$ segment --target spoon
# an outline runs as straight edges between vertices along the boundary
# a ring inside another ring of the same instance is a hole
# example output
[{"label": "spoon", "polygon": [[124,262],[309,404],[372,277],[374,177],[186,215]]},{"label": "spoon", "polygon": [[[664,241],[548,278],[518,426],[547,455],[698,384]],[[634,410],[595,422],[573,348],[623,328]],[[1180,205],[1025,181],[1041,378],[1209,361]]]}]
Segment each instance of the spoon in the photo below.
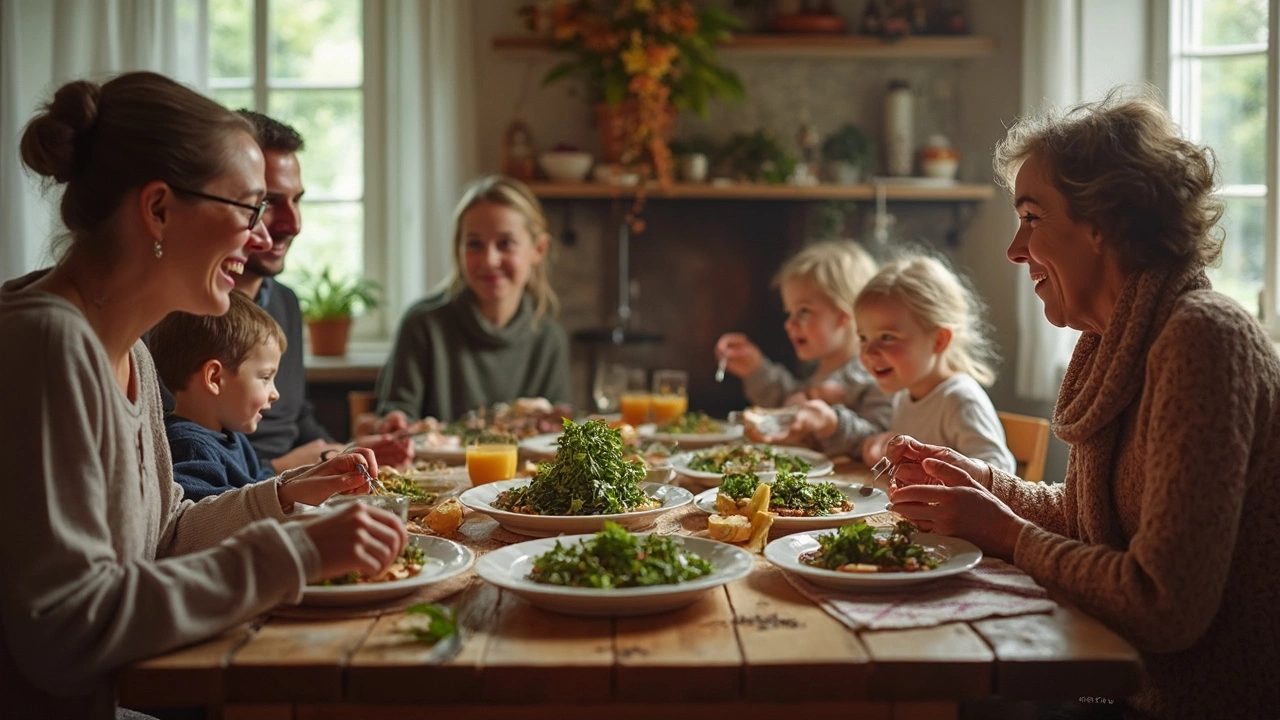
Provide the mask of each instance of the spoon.
[{"label": "spoon", "polygon": [[719,360],[715,376],[715,381],[719,383],[723,382],[727,365],[727,357],[723,357]]},{"label": "spoon", "polygon": [[874,491],[876,481],[886,472],[890,472],[890,477],[892,477],[892,471],[894,467],[887,457],[883,457],[870,468],[874,475],[870,482],[862,485],[858,491],[861,496],[868,497],[872,495]]}]

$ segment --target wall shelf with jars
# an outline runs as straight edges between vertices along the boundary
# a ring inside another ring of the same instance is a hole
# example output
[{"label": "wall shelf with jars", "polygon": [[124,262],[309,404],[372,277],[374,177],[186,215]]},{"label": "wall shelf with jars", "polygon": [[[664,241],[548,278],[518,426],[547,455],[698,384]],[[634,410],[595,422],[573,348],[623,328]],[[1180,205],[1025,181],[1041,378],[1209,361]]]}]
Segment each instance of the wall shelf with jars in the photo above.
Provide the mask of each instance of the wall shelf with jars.
[{"label": "wall shelf with jars", "polygon": [[[927,60],[968,59],[988,56],[994,54],[995,46],[992,38],[971,35],[907,37],[896,39],[844,34],[837,35],[738,34],[719,47],[725,55],[747,57],[875,59],[923,59]],[[544,38],[527,36],[501,36],[493,38],[493,49],[506,55],[540,55],[552,52]]]},{"label": "wall shelf with jars", "polygon": [[[821,200],[874,201],[877,196],[877,183],[846,185],[823,184],[803,186],[742,183],[718,184],[712,183],[675,183],[668,189],[654,186],[646,190],[648,200],[781,200],[804,201]],[[928,183],[922,179],[919,184],[883,184],[885,200],[892,202],[982,202],[995,196],[993,185],[950,182]],[[591,199],[633,196],[637,188],[596,182],[562,183],[555,182],[532,182],[529,187],[542,199]]]}]

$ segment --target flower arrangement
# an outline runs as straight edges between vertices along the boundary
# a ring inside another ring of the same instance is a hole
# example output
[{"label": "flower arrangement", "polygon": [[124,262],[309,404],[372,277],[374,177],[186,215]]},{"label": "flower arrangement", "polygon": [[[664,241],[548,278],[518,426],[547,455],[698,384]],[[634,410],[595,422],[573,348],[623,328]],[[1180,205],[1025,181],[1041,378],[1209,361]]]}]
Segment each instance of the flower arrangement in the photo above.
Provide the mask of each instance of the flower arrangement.
[{"label": "flower arrangement", "polygon": [[718,65],[715,47],[741,25],[737,17],[717,8],[696,8],[687,0],[559,0],[551,12],[551,47],[577,56],[553,67],[543,79],[544,86],[569,77],[584,78],[590,102],[611,107],[613,127],[604,129],[607,139],[618,143],[616,160],[645,179],[656,179],[664,185],[671,181],[672,159],[668,141],[674,130],[675,110],[690,110],[704,116],[709,99],[741,99],[745,94],[737,74]]}]

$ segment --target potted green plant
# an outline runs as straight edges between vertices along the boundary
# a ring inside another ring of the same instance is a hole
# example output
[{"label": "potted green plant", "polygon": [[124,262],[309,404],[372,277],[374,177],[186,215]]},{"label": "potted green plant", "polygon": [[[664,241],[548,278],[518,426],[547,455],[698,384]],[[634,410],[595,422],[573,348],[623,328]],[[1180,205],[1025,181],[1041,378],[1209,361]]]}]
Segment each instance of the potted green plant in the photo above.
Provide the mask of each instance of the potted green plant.
[{"label": "potted green plant", "polygon": [[773,134],[762,127],[751,133],[735,133],[719,151],[716,165],[729,176],[739,181],[772,184],[784,184],[795,169],[797,159],[787,151]]},{"label": "potted green plant", "polygon": [[826,167],[827,180],[840,184],[855,184],[860,181],[863,170],[870,161],[872,148],[871,141],[863,131],[851,123],[846,123],[824,141],[822,148],[822,154]]},{"label": "potted green plant", "polygon": [[377,283],[366,278],[356,277],[335,277],[330,268],[325,267],[318,275],[304,271],[299,286],[299,302],[304,320],[308,326],[312,351],[314,356],[340,356],[345,354],[352,319],[364,311],[378,306],[381,289]]}]

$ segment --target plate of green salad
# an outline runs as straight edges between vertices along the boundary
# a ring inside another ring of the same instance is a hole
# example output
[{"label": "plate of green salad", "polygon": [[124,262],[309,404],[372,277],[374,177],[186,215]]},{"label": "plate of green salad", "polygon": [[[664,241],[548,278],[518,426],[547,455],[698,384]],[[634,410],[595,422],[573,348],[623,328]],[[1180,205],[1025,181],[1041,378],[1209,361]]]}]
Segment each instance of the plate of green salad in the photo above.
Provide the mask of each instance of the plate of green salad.
[{"label": "plate of green salad", "polygon": [[983,552],[967,540],[930,533],[919,532],[910,522],[902,521],[892,528],[876,528],[858,521],[833,530],[811,530],[786,536],[770,542],[765,549],[765,557],[775,565],[818,585],[836,589],[870,590],[895,588],[926,582],[969,571],[981,561]]},{"label": "plate of green salad", "polygon": [[754,473],[765,481],[772,481],[777,472],[799,472],[811,477],[820,477],[831,473],[835,466],[825,455],[806,448],[758,444],[733,444],[716,446],[695,451],[676,454],[671,457],[670,464],[677,472],[704,487],[718,487],[725,475],[741,473]]},{"label": "plate of green salad", "polygon": [[648,471],[643,461],[626,459],[620,432],[599,419],[580,423],[565,418],[564,429],[553,460],[539,463],[533,478],[483,484],[466,491],[458,499],[473,511],[489,515],[510,531],[536,537],[598,531],[610,520],[632,530],[651,527],[660,515],[692,502],[692,493],[678,486],[645,481]]},{"label": "plate of green salad", "polygon": [[[889,499],[884,491],[875,489],[869,497],[860,496],[857,486],[815,480],[797,472],[781,472],[768,482],[771,486],[769,510],[776,514],[772,527],[774,531],[789,533],[807,530],[838,527],[855,519],[886,512]],[[752,473],[725,475],[720,486],[706,490],[694,497],[694,505],[705,513],[724,515],[740,514],[763,479]]]},{"label": "plate of green salad", "polygon": [[693,411],[662,424],[646,423],[635,428],[641,440],[669,443],[677,443],[683,448],[694,449],[741,440],[743,433],[743,425],[736,423],[732,423],[711,417],[703,411]]},{"label": "plate of green salad", "polygon": [[566,614],[598,616],[639,615],[670,611],[693,603],[707,591],[747,576],[755,566],[751,554],[741,548],[712,540],[676,535],[634,534],[611,522],[600,533],[534,540],[506,547],[484,555],[477,564],[476,573],[485,581],[512,592],[545,609]]}]

